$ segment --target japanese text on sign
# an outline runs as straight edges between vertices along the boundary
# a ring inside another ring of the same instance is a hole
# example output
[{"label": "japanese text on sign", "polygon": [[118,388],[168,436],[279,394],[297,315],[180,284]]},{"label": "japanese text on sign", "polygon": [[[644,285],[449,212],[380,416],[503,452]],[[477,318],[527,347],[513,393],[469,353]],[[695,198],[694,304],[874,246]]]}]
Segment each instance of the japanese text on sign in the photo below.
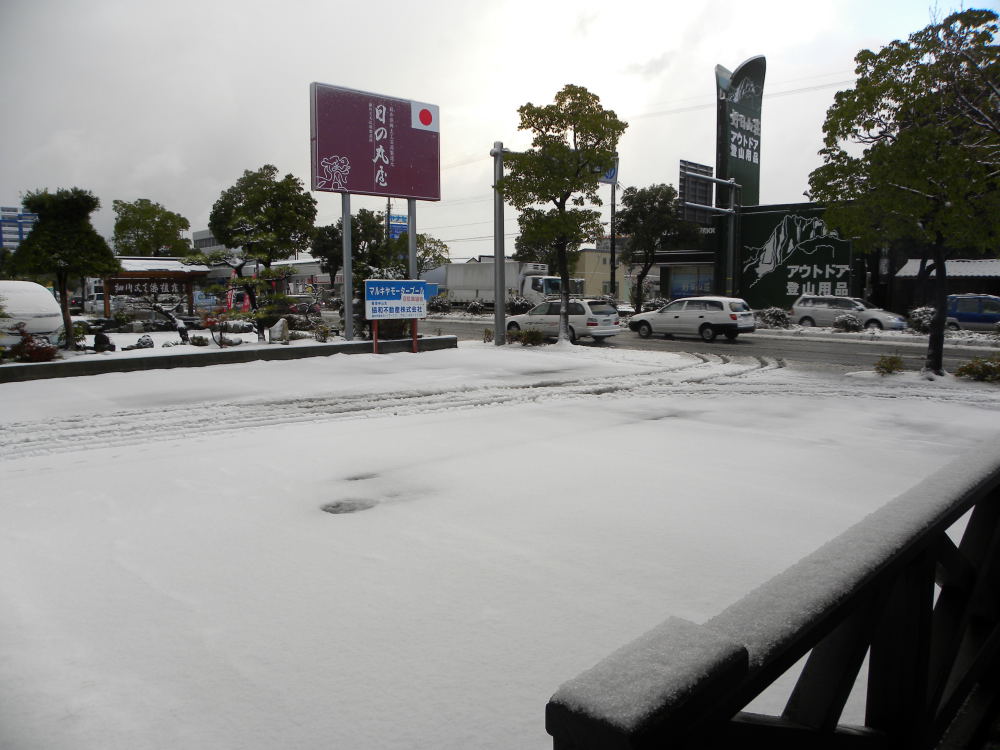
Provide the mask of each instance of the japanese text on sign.
[{"label": "japanese text on sign", "polygon": [[426,318],[427,312],[425,289],[425,281],[409,280],[396,281],[390,280],[365,280],[365,308],[366,316],[369,320]]}]

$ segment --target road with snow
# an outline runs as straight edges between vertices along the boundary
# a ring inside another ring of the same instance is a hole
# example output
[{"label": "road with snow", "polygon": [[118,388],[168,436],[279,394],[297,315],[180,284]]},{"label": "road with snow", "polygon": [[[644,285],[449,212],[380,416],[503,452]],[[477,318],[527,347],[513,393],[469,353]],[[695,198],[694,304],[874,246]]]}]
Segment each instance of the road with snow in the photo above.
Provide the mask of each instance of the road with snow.
[{"label": "road with snow", "polygon": [[[805,329],[791,333],[762,330],[743,336],[732,342],[721,339],[708,343],[696,338],[667,338],[659,336],[643,339],[633,332],[623,328],[622,333],[608,340],[607,346],[648,351],[677,352],[743,357],[756,356],[817,369],[828,367],[837,371],[871,369],[878,358],[885,355],[897,355],[903,358],[906,369],[921,369],[926,355],[927,341],[925,336],[892,334],[879,332],[872,334],[831,334]],[[494,328],[490,319],[430,318],[420,325],[423,332],[458,336],[460,340],[483,340],[484,330]],[[983,356],[996,350],[948,341],[945,348],[945,369],[952,371],[975,356]],[[593,346],[592,340],[584,339],[582,345]]]}]

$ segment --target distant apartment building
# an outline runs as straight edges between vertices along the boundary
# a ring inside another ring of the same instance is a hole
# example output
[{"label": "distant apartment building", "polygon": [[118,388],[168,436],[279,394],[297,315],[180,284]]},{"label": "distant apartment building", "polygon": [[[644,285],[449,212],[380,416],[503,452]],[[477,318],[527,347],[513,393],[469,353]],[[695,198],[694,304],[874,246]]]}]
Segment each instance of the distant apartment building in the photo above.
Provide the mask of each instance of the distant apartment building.
[{"label": "distant apartment building", "polygon": [[0,249],[11,251],[15,250],[28,235],[38,220],[37,214],[26,212],[20,207],[0,206]]}]

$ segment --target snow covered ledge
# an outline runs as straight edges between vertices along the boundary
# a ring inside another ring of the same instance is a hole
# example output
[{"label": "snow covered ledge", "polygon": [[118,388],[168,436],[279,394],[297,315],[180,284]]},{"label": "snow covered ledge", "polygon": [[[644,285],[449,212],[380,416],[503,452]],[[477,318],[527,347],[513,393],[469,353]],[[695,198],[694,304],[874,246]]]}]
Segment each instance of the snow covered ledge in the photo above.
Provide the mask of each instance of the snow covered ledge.
[{"label": "snow covered ledge", "polygon": [[[796,732],[802,747],[811,743],[802,733],[851,735],[860,741],[890,735],[906,744],[929,746],[957,724],[956,715],[981,674],[1000,662],[1000,620],[991,583],[1000,572],[1000,448],[992,447],[946,466],[700,626],[673,617],[559,687],[546,709],[546,727],[557,748],[721,747],[755,732],[776,747],[779,733]],[[757,717],[737,712],[810,650],[811,655],[781,717]],[[867,649],[872,648],[866,728],[842,728],[837,723]],[[961,545],[952,544],[944,532],[973,507]],[[984,636],[982,611],[993,611]],[[935,601],[934,583],[942,590]]]}]

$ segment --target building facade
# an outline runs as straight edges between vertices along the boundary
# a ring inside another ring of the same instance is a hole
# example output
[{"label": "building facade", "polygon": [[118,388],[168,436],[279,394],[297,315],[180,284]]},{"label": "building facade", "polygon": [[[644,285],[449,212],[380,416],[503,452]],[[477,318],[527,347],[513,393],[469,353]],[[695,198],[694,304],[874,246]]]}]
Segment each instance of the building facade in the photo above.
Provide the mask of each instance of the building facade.
[{"label": "building facade", "polygon": [[26,238],[38,220],[37,214],[26,212],[20,207],[0,206],[0,249],[14,251]]}]

